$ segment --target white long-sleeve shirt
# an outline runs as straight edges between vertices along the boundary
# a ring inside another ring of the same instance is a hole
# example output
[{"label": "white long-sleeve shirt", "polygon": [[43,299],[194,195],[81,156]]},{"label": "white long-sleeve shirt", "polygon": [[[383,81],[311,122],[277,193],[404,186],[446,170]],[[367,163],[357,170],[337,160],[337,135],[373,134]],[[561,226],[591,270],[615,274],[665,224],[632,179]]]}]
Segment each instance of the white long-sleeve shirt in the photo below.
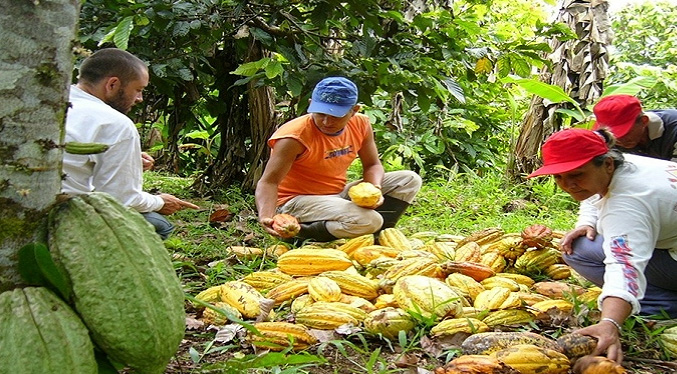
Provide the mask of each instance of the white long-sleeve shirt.
[{"label": "white long-sleeve shirt", "polygon": [[158,196],[142,191],[143,173],[139,135],[134,123],[125,115],[111,107],[98,98],[73,85],[70,90],[69,101],[71,105],[67,112],[65,141],[105,143],[109,145],[109,149],[104,153],[89,155],[75,155],[64,152],[63,171],[66,175],[62,183],[62,192],[77,195],[96,191],[109,193],[124,205],[143,213],[160,210],[165,202]]},{"label": "white long-sleeve shirt", "polygon": [[607,194],[603,197],[596,195],[582,202],[577,227],[583,225],[592,225],[604,238],[603,247],[605,254],[605,270],[603,291],[599,299],[600,304],[605,297],[612,296],[622,298],[632,305],[634,314],[640,311],[639,301],[643,298],[646,288],[646,279],[644,272],[655,248],[669,250],[670,256],[677,261],[677,163],[629,154],[625,154],[625,163],[614,172]]}]

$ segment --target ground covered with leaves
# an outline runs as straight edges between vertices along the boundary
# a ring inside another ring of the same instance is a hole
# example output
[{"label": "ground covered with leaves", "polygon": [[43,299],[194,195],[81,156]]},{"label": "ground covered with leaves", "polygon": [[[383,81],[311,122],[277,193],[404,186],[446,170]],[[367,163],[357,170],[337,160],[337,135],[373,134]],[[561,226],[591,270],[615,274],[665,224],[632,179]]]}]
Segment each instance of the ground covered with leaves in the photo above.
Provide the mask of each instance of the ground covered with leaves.
[{"label": "ground covered with leaves", "polygon": [[[335,331],[316,331],[320,343],[303,352],[274,352],[263,349],[255,349],[245,340],[246,328],[236,323],[219,326],[206,325],[201,319],[201,309],[186,301],[187,325],[185,338],[166,372],[174,374],[215,373],[402,373],[423,374],[430,373],[461,354],[459,346],[465,336],[460,335],[440,340],[429,336],[430,326],[421,326],[395,342],[368,334],[358,329],[339,329]],[[268,256],[240,257],[228,251],[229,246],[246,246],[264,248],[279,243],[261,230],[258,225],[252,196],[237,190],[229,190],[217,198],[195,198],[188,193],[190,180],[150,176],[149,187],[190,199],[201,206],[200,211],[185,211],[173,217],[177,230],[166,243],[187,294],[193,296],[208,287],[241,278],[251,272],[275,267],[274,258]],[[558,230],[567,230],[575,219],[576,206],[551,185],[505,187],[503,179],[496,176],[475,177],[427,184],[398,227],[407,234],[423,231],[434,231],[440,234],[466,235],[475,230],[488,227],[501,227],[510,232],[515,232],[530,224],[541,223]],[[630,318],[625,322],[623,335],[625,358],[623,365],[631,374],[677,373],[677,364],[668,360],[657,341],[660,324],[638,318]],[[529,330],[554,338],[589,323],[594,311],[582,309],[571,318],[537,321],[526,326],[505,326],[503,330]],[[277,319],[291,320],[284,307],[276,308]]]}]

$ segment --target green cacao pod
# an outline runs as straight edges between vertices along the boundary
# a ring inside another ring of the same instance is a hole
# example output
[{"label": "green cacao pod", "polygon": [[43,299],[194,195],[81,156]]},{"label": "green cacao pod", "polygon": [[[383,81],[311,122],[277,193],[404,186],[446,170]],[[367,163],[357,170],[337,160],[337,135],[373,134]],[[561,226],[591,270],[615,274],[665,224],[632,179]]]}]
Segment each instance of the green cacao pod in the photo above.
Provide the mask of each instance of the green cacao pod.
[{"label": "green cacao pod", "polygon": [[55,373],[64,374],[96,374],[98,369],[94,354],[94,348],[84,324],[69,306],[46,288],[38,287],[30,287],[3,292],[0,297],[0,374],[11,374]]},{"label": "green cacao pod", "polygon": [[67,276],[72,288],[73,302],[76,310],[90,331],[93,341],[113,360],[124,364],[141,373],[161,373],[177,350],[185,332],[184,293],[164,245],[150,224],[138,213],[124,207],[107,193],[93,193],[72,198],[54,208],[49,215],[49,247],[55,261]]}]

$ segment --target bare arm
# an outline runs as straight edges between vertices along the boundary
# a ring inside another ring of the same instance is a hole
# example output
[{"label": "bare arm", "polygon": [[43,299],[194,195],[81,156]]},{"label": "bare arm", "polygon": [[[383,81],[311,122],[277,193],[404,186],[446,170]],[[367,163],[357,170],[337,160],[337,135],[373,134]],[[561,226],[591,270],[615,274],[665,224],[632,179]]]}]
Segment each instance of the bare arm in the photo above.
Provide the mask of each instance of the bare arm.
[{"label": "bare arm", "polygon": [[272,218],[275,214],[278,191],[278,186],[289,171],[293,162],[304,150],[302,144],[296,140],[288,138],[278,140],[275,144],[271,156],[267,163],[262,176],[257,184],[255,192],[255,197],[258,213],[259,221],[266,231],[272,235],[277,235],[272,228]]}]

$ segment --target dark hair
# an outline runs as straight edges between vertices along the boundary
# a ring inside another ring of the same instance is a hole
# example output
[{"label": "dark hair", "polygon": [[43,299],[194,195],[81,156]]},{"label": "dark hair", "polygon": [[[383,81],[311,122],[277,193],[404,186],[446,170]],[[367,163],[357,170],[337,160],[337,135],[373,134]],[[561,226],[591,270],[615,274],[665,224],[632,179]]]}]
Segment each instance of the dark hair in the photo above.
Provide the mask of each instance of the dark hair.
[{"label": "dark hair", "polygon": [[116,48],[108,48],[99,50],[84,60],[80,67],[79,71],[78,80],[87,83],[95,84],[107,77],[117,77],[125,84],[140,77],[142,71],[146,69],[146,65],[142,60],[130,53]]},{"label": "dark hair", "polygon": [[616,143],[616,139],[611,131],[607,128],[601,128],[594,131],[601,137],[602,137],[609,148],[609,151],[606,153],[595,157],[591,160],[595,166],[599,167],[603,164],[605,159],[612,158],[614,164],[614,168],[617,168],[624,164],[624,158],[622,153],[618,149],[614,147]]}]

